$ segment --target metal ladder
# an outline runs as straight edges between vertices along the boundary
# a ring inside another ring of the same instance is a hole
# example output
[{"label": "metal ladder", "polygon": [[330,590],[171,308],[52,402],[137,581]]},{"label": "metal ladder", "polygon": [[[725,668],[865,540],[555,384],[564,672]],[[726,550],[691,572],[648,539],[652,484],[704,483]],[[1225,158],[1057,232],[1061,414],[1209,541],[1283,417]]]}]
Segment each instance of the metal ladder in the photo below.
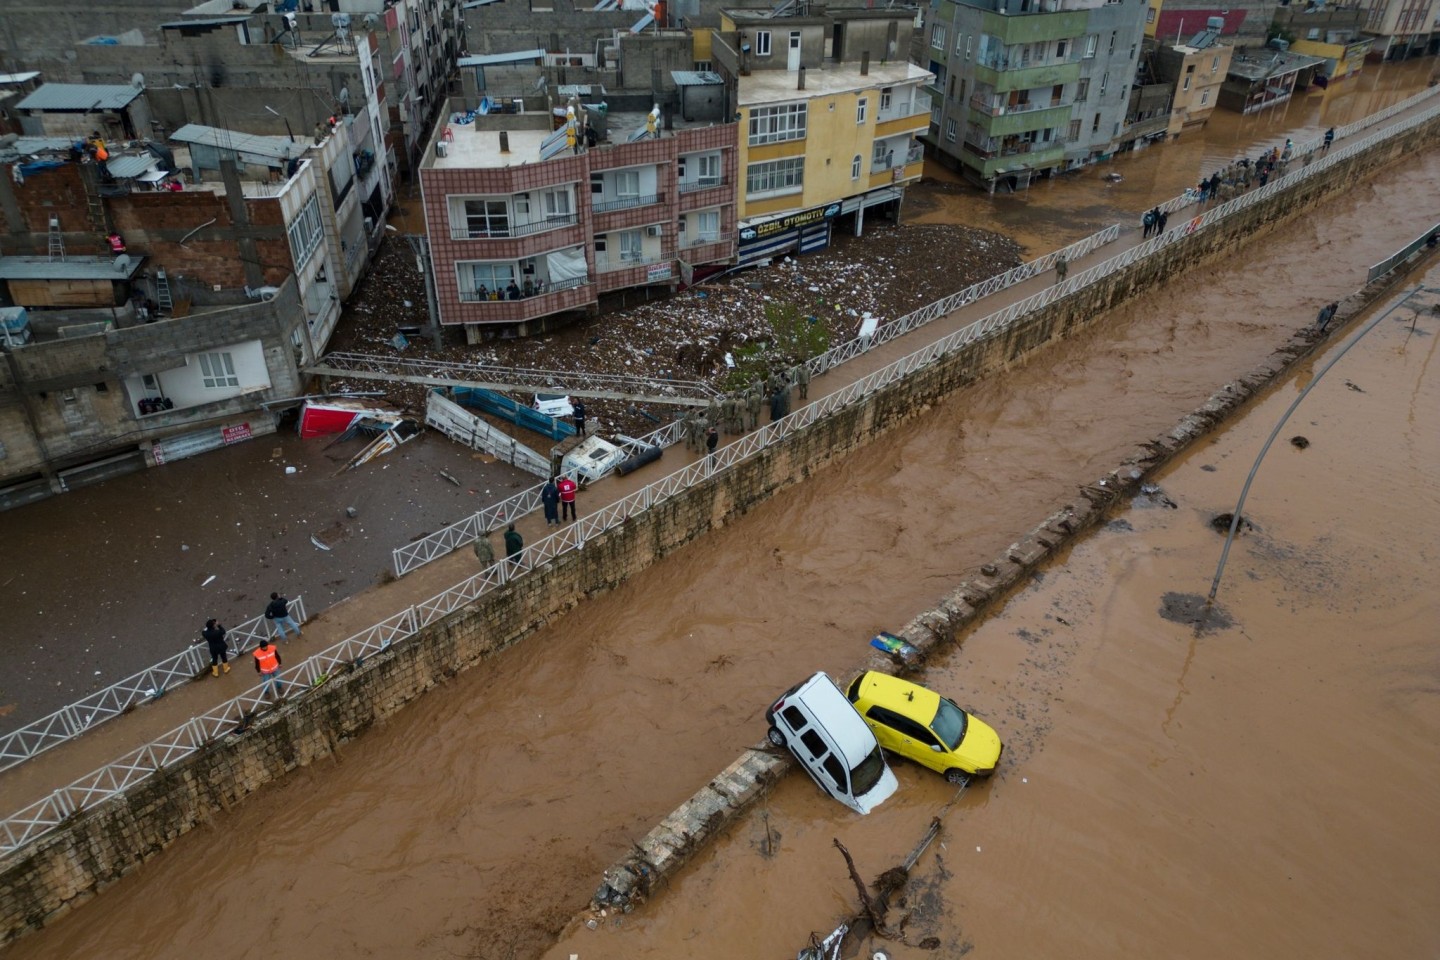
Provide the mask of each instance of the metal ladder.
[{"label": "metal ladder", "polygon": [[66,258],[63,237],[58,218],[52,216],[49,220],[48,245],[48,259],[52,261],[59,260],[63,262]]},{"label": "metal ladder", "polygon": [[167,275],[164,270],[157,270],[155,275],[156,301],[160,310],[168,315],[173,309],[173,301]]}]

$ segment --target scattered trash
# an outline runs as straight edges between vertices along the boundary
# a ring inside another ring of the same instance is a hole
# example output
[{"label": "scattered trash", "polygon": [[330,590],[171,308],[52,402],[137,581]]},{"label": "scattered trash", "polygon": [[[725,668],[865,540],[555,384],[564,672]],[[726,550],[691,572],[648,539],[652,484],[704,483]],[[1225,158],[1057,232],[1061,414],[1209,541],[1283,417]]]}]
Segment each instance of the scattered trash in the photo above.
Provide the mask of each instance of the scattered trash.
[{"label": "scattered trash", "polygon": [[350,506],[345,509],[346,516],[352,519],[356,518],[358,515],[358,509],[352,506]]},{"label": "scattered trash", "polygon": [[343,439],[353,432],[369,433],[379,431],[373,440],[350,460],[338,473],[353,469],[389,452],[420,434],[421,428],[419,421],[412,418],[399,418],[388,422],[375,418],[363,418],[340,438]]},{"label": "scattered trash", "polygon": [[292,466],[286,466],[284,470],[286,475],[292,475],[297,473],[296,467]]},{"label": "scattered trash", "polygon": [[210,575],[206,580],[202,582],[201,587],[206,586],[216,579],[218,575]]},{"label": "scattered trash", "polygon": [[409,341],[404,334],[398,332],[390,339],[390,344],[398,351],[402,351],[409,346]]},{"label": "scattered trash", "polygon": [[332,548],[318,540],[316,536],[312,535],[310,539],[313,545],[322,550],[330,552]]},{"label": "scattered trash", "polygon": [[870,641],[870,645],[876,649],[905,661],[919,658],[920,650],[901,638],[890,633],[882,632]]},{"label": "scattered trash", "polygon": [[1303,435],[1296,435],[1290,439],[1290,443],[1298,449],[1307,449],[1311,442]]},{"label": "scattered trash", "polygon": [[439,473],[439,476],[454,485],[459,486],[461,485],[460,481],[442,469]]}]

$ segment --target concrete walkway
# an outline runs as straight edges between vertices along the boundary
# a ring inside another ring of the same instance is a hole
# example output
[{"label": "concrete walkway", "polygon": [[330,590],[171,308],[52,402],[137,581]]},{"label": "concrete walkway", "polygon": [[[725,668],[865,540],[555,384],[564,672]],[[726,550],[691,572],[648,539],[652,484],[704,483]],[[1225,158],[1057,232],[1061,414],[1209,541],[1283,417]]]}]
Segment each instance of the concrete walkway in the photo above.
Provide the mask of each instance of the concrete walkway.
[{"label": "concrete walkway", "polygon": [[[216,679],[207,677],[169,691],[166,696],[0,774],[0,816],[6,816],[236,696],[259,684],[248,654],[228,674]],[[303,639],[280,643],[287,668],[401,610],[439,594],[478,571],[469,545],[394,582],[367,589],[321,612],[306,624]],[[1053,285],[1056,277],[1049,271],[995,293],[864,354],[812,380],[809,403],[822,398],[963,327]],[[612,476],[587,488],[579,497],[578,510],[592,513],[698,458],[676,444],[658,462],[626,477]],[[1143,242],[1138,210],[1115,241],[1069,264],[1072,277]],[[515,524],[529,545],[548,535],[543,517],[538,511]],[[1192,207],[1171,216],[1171,232],[1183,228],[1188,218],[1209,207]],[[1356,135],[1365,137],[1411,115],[1409,111]],[[499,532],[490,537],[498,555],[504,555]],[[1414,111],[1429,109],[1432,104],[1423,102]],[[806,405],[795,397],[792,410]]]}]

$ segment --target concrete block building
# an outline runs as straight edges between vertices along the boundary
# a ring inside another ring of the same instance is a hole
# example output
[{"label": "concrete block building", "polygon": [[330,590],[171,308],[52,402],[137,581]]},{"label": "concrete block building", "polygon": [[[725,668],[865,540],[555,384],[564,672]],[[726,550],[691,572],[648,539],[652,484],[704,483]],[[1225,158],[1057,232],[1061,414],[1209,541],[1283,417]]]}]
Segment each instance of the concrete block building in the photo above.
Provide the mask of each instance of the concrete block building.
[{"label": "concrete block building", "polygon": [[[720,77],[696,74],[679,82],[718,90],[713,109],[698,109],[694,121],[668,114],[658,105],[647,112],[619,110],[615,104],[586,104],[577,99],[503,97],[497,113],[479,113],[474,108],[438,122],[420,172],[438,310],[442,325],[463,325],[472,343],[491,336],[529,335],[547,330],[599,307],[602,298],[623,290],[654,287],[671,290],[712,266],[733,261],[736,235],[736,124],[723,120],[730,107]],[[487,97],[482,109],[498,103]]]},{"label": "concrete block building", "polygon": [[835,223],[845,219],[857,234],[862,232],[867,211],[898,211],[906,186],[920,179],[924,154],[917,137],[928,128],[932,101],[922,88],[933,76],[908,61],[914,11],[869,9],[826,10],[797,2],[774,10],[724,9],[719,30],[712,36],[712,60],[718,73],[737,84],[738,128],[740,232],[737,259],[742,265],[792,251],[807,252],[828,246]]},{"label": "concrete block building", "polygon": [[1021,189],[1035,178],[1082,166],[1111,155],[1122,141],[1149,7],[1141,0],[944,0],[928,24],[935,105],[929,139],[940,158],[986,189]]}]

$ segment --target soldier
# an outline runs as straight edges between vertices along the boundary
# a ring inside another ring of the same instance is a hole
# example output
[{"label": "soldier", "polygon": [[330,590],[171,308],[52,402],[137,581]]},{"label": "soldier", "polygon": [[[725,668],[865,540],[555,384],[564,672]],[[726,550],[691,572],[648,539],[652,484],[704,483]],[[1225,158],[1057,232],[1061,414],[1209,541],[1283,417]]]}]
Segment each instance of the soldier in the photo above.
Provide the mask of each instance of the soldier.
[{"label": "soldier", "polygon": [[726,394],[721,402],[721,429],[726,433],[732,433],[735,401],[731,395]]},{"label": "soldier", "polygon": [[746,393],[746,421],[748,429],[753,430],[758,427],[759,417],[763,402],[761,393],[753,387]]},{"label": "soldier", "polygon": [[751,384],[751,390],[761,393],[762,397],[764,396],[764,385],[758,376]]},{"label": "soldier", "polygon": [[699,453],[702,447],[703,439],[703,430],[701,426],[699,412],[692,409],[686,416],[684,422],[684,430],[687,449],[693,453]]},{"label": "soldier", "polygon": [[720,406],[717,400],[712,397],[707,406],[705,414],[705,424],[707,428],[712,428],[717,426],[720,420]]},{"label": "soldier", "polygon": [[808,400],[808,387],[811,378],[811,374],[807,363],[802,362],[795,369],[795,381],[798,385],[799,389],[799,396],[801,400]]}]

